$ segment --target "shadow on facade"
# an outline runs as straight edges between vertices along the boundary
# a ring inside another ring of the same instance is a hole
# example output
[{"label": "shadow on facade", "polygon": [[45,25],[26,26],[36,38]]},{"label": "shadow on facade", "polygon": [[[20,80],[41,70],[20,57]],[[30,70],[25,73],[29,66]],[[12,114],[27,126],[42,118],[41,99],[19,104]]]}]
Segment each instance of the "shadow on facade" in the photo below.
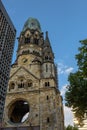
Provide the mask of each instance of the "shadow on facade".
[{"label": "shadow on facade", "polygon": [[26,126],[28,127],[13,127],[3,128],[5,127],[0,128],[0,130],[40,130],[40,127],[38,126],[28,126],[30,127]]}]

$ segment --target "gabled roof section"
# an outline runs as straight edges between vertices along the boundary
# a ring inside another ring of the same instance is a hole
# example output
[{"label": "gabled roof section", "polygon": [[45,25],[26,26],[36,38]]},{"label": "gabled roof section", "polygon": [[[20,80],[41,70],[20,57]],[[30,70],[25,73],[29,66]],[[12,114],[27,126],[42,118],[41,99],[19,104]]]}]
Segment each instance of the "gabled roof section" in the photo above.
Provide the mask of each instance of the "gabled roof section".
[{"label": "gabled roof section", "polygon": [[38,78],[29,71],[24,67],[23,68],[22,66],[18,68],[10,77],[10,79],[19,71],[22,69],[23,69],[28,73],[34,77],[35,79],[39,80],[39,78]]}]

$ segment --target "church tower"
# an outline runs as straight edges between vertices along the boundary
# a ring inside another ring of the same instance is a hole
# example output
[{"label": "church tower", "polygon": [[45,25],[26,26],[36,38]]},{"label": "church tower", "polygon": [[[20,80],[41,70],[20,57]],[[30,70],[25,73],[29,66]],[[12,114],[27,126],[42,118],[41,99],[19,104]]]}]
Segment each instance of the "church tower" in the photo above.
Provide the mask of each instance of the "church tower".
[{"label": "church tower", "polygon": [[12,65],[11,70],[6,99],[4,113],[3,121],[3,125],[7,128],[9,127],[13,128],[15,127],[19,128],[22,127],[26,130],[64,130],[64,118],[63,111],[62,98],[59,91],[58,87],[57,74],[57,68],[54,62],[54,54],[51,47],[50,41],[48,36],[48,32],[46,32],[45,40],[43,34],[41,30],[40,24],[37,19],[33,18],[29,18],[25,23],[22,31],[18,39],[18,44],[17,57],[15,63]]}]

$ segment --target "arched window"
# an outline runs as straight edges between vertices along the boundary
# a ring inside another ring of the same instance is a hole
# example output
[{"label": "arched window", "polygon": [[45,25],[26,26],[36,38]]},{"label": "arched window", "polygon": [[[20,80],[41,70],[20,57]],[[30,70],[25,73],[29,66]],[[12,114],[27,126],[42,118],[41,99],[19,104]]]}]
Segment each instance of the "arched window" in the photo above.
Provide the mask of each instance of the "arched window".
[{"label": "arched window", "polygon": [[48,56],[45,56],[45,60],[48,60]]},{"label": "arched window", "polygon": [[38,45],[38,39],[36,38],[34,38],[34,43]]},{"label": "arched window", "polygon": [[45,82],[45,86],[47,87],[50,86],[50,82]]},{"label": "arched window", "polygon": [[32,80],[28,80],[27,85],[29,86],[27,87],[32,87],[33,85]]},{"label": "arched window", "polygon": [[25,44],[30,43],[30,39],[31,38],[27,37],[25,39]]},{"label": "arched window", "polygon": [[45,60],[52,60],[52,57],[50,55],[46,55],[45,58]]},{"label": "arched window", "polygon": [[21,79],[18,84],[18,88],[24,88],[24,81],[25,80]]},{"label": "arched window", "polygon": [[9,85],[9,91],[15,88],[15,83],[13,82],[12,81]]},{"label": "arched window", "polygon": [[45,86],[47,86],[47,82],[45,82]]}]

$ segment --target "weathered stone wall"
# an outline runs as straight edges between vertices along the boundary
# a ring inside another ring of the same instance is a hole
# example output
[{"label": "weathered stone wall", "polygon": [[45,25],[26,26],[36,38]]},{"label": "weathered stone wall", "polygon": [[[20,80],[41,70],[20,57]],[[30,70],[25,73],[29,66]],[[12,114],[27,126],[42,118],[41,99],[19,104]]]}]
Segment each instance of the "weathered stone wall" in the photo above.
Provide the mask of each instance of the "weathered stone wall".
[{"label": "weathered stone wall", "polygon": [[[49,61],[50,59],[47,61],[43,61],[43,55],[42,48],[40,45],[30,44],[32,43],[27,44],[23,44],[21,40],[22,45],[19,46],[19,49],[17,53],[17,58],[15,64],[12,65],[8,87],[5,105],[3,120],[3,126],[7,128],[18,127],[23,127],[32,126],[34,130],[34,126],[35,126],[35,130],[37,129],[38,130],[38,125],[40,130],[63,130],[64,124],[64,119],[63,110],[62,99],[59,92],[56,80],[55,67],[54,62]],[[24,117],[24,114],[29,114],[24,122],[21,121],[22,117]],[[22,39],[20,35],[19,41]],[[24,37],[28,35],[28,34],[24,33],[26,34]]]}]

